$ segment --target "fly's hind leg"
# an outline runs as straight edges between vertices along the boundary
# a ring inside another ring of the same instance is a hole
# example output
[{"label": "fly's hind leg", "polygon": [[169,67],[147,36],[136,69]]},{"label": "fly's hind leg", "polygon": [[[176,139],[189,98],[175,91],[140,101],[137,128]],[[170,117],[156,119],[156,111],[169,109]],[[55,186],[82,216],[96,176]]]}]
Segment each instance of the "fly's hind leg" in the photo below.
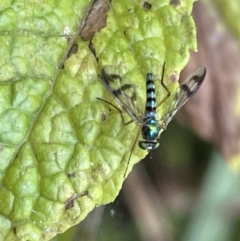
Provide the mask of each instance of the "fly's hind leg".
[{"label": "fly's hind leg", "polygon": [[126,122],[124,119],[121,109],[120,109],[116,106],[106,100],[102,99],[98,97],[95,99],[97,99],[106,103],[109,105],[110,105],[116,109],[120,113],[123,124],[126,126],[132,123],[133,122],[135,121],[131,119],[131,120]]},{"label": "fly's hind leg", "polygon": [[165,97],[162,99],[161,100],[157,105],[156,108],[158,107],[163,103],[169,98],[171,93],[170,92],[166,85],[164,83],[164,76],[165,66],[166,62],[164,62],[162,71],[161,82],[160,82],[162,86],[167,93]]}]

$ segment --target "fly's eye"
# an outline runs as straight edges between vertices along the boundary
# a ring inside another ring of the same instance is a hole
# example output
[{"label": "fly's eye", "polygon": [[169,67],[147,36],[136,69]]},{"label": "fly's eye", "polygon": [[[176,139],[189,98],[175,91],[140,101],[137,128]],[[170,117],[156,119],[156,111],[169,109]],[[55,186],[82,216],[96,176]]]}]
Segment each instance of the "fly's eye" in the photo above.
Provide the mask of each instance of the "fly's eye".
[{"label": "fly's eye", "polygon": [[140,141],[139,143],[139,147],[144,150],[152,150],[158,148],[160,144],[159,142],[154,142],[144,141]]}]

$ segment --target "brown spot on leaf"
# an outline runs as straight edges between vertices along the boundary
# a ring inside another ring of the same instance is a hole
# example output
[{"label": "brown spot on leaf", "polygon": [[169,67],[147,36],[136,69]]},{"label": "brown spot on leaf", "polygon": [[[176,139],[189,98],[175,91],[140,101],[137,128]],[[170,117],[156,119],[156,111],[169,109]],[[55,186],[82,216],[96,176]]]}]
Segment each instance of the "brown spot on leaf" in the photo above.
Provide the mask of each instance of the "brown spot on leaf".
[{"label": "brown spot on leaf", "polygon": [[179,6],[181,4],[180,0],[170,0],[169,4],[175,6]]},{"label": "brown spot on leaf", "polygon": [[91,40],[89,43],[89,48],[95,57],[98,62],[98,56],[97,58],[95,48]]},{"label": "brown spot on leaf", "polygon": [[66,202],[65,209],[69,209],[73,207],[74,207],[74,199],[70,199],[72,200],[69,200]]},{"label": "brown spot on leaf", "polygon": [[79,196],[75,193],[73,193],[73,195],[66,201],[65,205],[65,209],[69,209],[73,207],[74,207],[74,200]]},{"label": "brown spot on leaf", "polygon": [[102,121],[104,122],[106,119],[107,118],[107,114],[106,113],[102,113]]},{"label": "brown spot on leaf", "polygon": [[68,178],[73,177],[75,177],[75,173],[69,173],[67,174]]},{"label": "brown spot on leaf", "polygon": [[89,13],[81,30],[80,35],[81,36],[83,40],[91,40],[96,32],[100,31],[102,28],[106,26],[106,19],[107,13],[109,9],[109,5],[107,1],[101,0],[96,0],[93,5]]},{"label": "brown spot on leaf", "polygon": [[146,2],[143,3],[143,8],[147,9],[151,9],[152,7],[152,5],[150,3]]},{"label": "brown spot on leaf", "polygon": [[65,205],[65,209],[67,210],[72,208],[73,206],[74,208],[74,201],[79,197],[85,196],[88,195],[88,191],[83,192],[81,195],[77,195],[77,193],[73,193],[73,195],[66,201]]},{"label": "brown spot on leaf", "polygon": [[69,36],[66,36],[67,42],[71,42],[72,40],[73,39]]},{"label": "brown spot on leaf", "polygon": [[74,44],[71,48],[69,52],[68,53],[68,57],[67,55],[68,58],[72,55],[77,53],[78,49],[78,45],[76,44]]}]

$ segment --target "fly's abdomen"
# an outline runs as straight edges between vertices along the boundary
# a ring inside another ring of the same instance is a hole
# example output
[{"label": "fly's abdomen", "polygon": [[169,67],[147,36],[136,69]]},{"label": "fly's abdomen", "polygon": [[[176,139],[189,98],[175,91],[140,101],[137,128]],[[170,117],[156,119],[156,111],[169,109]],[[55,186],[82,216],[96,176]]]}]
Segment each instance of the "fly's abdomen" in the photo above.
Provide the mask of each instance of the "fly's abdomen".
[{"label": "fly's abdomen", "polygon": [[152,73],[148,73],[146,79],[147,80],[146,85],[147,97],[146,104],[145,115],[144,120],[146,120],[153,117],[154,118],[156,118],[156,98],[155,89],[155,85]]}]

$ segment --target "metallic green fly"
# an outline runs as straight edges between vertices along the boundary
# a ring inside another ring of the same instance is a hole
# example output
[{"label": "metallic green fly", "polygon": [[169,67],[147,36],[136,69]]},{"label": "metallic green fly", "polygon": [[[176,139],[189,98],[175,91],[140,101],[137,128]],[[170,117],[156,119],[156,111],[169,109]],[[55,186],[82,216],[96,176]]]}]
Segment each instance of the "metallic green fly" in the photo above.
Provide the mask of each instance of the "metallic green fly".
[{"label": "metallic green fly", "polygon": [[[111,103],[102,99],[97,98],[111,105],[119,111],[125,125],[135,122],[140,126],[143,140],[139,141],[139,148],[149,151],[158,148],[159,144],[158,140],[160,136],[161,132],[165,130],[168,124],[176,114],[197,91],[201,85],[206,75],[206,67],[201,67],[197,69],[180,84],[179,91],[175,95],[173,99],[174,102],[171,107],[163,117],[159,121],[157,118],[157,108],[168,99],[171,94],[163,81],[164,77],[165,63],[164,63],[162,71],[161,81],[160,82],[167,94],[157,103],[156,98],[155,85],[154,78],[152,73],[147,73],[146,78],[146,99],[145,112],[143,113],[138,106],[137,96],[135,90],[135,86],[128,84],[122,84],[122,79],[119,75],[107,73],[107,67],[102,68],[101,77],[102,81],[106,88],[113,96],[118,103],[122,108],[131,117],[131,121],[125,123],[120,109]],[[139,131],[132,148],[127,165],[125,176],[134,147],[139,136],[140,131]]]}]

